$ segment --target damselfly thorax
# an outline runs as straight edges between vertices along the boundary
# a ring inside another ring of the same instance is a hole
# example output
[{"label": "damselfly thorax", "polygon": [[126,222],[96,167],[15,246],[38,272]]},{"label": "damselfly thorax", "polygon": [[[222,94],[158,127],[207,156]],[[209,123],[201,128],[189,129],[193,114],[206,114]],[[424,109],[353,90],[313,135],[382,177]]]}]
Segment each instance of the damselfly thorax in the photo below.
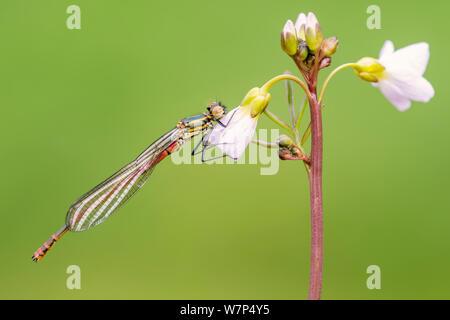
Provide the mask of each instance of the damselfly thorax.
[{"label": "damselfly thorax", "polygon": [[159,138],[146,149],[133,161],[126,165],[110,177],[86,193],[72,204],[67,212],[65,225],[37,250],[31,258],[35,261],[39,261],[43,257],[59,238],[69,230],[75,232],[88,230],[101,223],[113,214],[137,192],[147,181],[156,165],[172,153],[178,151],[183,144],[197,135],[205,134],[225,116],[225,108],[219,103],[214,102],[207,105],[207,112],[200,115],[181,119],[174,128]]},{"label": "damselfly thorax", "polygon": [[208,112],[206,112],[201,115],[194,116],[186,118],[180,120],[177,126],[179,128],[184,129],[186,128],[188,133],[197,132],[202,132],[213,127],[213,122],[221,119],[225,114],[225,107],[218,103],[213,102],[209,104],[207,108]]}]

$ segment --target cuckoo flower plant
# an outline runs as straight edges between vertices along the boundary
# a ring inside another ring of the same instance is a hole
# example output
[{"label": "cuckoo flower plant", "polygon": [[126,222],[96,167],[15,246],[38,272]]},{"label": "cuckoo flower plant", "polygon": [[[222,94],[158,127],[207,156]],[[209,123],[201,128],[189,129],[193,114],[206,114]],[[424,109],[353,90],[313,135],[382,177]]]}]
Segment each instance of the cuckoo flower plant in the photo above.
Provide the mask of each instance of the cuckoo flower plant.
[{"label": "cuckoo flower plant", "polygon": [[[313,13],[300,13],[297,18],[295,24],[290,20],[286,22],[281,33],[281,48],[295,63],[303,80],[291,74],[278,75],[267,82],[261,87],[250,90],[238,107],[230,112],[223,121],[224,125],[215,127],[208,139],[209,143],[217,145],[223,153],[237,160],[250,142],[255,131],[258,119],[263,113],[288,132],[292,136],[282,135],[277,141],[280,160],[298,160],[303,161],[310,187],[311,233],[311,247],[309,289],[309,299],[320,299],[322,288],[323,242],[322,166],[323,145],[322,122],[322,104],[325,91],[331,79],[340,71],[347,68],[353,68],[356,74],[362,79],[370,82],[379,89],[398,110],[403,111],[411,107],[411,101],[428,102],[434,95],[434,87],[423,77],[429,58],[429,47],[427,43],[417,43],[395,51],[392,41],[386,41],[378,59],[366,57],[356,62],[343,64],[332,71],[325,80],[318,93],[318,74],[325,68],[331,65],[333,56],[337,50],[340,41],[335,37],[324,38],[318,19]],[[273,85],[281,80],[285,80],[287,92],[290,121],[284,121],[269,110],[270,90]],[[299,85],[305,94],[301,107],[297,112],[294,106],[293,83]],[[302,128],[301,122],[309,103],[310,123]],[[311,138],[310,154],[305,151],[305,144]],[[252,141],[264,146],[271,146],[274,144],[258,141]]]}]

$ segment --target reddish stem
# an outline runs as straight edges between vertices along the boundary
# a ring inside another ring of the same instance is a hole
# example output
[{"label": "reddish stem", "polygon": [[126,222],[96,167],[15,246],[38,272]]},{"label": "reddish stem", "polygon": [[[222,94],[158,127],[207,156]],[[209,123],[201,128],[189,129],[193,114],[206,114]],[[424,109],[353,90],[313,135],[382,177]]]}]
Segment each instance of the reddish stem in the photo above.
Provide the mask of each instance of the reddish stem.
[{"label": "reddish stem", "polygon": [[323,148],[322,125],[321,105],[317,100],[317,85],[318,75],[320,68],[320,60],[323,58],[320,49],[315,56],[314,65],[308,70],[304,70],[304,66],[297,56],[292,57],[294,61],[307,82],[311,96],[309,100],[311,119],[311,145],[310,164],[308,176],[310,184],[311,228],[311,252],[310,275],[309,292],[308,299],[313,300],[320,300],[322,287],[323,251],[323,215],[322,192],[322,168]]},{"label": "reddish stem", "polygon": [[321,298],[322,278],[323,254],[323,215],[322,192],[322,160],[323,152],[322,129],[321,106],[317,101],[316,92],[312,94],[313,99],[310,101],[311,123],[311,149],[309,178],[310,186],[311,220],[311,254],[310,275],[309,294],[308,298],[311,300],[318,300]]}]

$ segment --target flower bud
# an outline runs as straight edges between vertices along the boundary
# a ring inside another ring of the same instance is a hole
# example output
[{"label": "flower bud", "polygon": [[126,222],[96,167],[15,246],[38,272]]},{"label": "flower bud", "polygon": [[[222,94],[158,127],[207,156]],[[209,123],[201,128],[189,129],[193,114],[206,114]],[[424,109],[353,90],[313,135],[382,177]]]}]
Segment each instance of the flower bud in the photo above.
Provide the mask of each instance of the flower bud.
[{"label": "flower bud", "polygon": [[338,40],[336,37],[331,37],[324,40],[322,48],[324,54],[329,57],[335,53],[337,49],[339,41]]},{"label": "flower bud", "polygon": [[282,160],[292,160],[292,156],[289,150],[287,149],[281,148],[283,149],[279,149],[278,154],[279,154],[279,158]]},{"label": "flower bud", "polygon": [[315,61],[316,60],[315,55],[308,55],[308,56],[305,60],[304,62],[306,66],[308,66],[310,68],[314,65]]},{"label": "flower bud", "polygon": [[295,23],[295,27],[297,34],[297,36],[298,40],[302,40],[305,41],[306,39],[305,35],[306,23],[307,19],[305,14],[304,13],[300,13]]},{"label": "flower bud", "polygon": [[280,135],[277,139],[277,143],[280,148],[289,148],[293,143],[292,139],[290,138],[286,135]]},{"label": "flower bud", "polygon": [[308,56],[309,52],[308,47],[305,41],[300,41],[299,46],[298,44],[297,56],[301,59],[299,60],[304,61]]},{"label": "flower bud", "polygon": [[298,41],[295,27],[292,21],[288,20],[285,25],[282,31],[281,36],[281,46],[284,51],[289,55],[292,56],[296,54],[298,45]]},{"label": "flower bud", "polygon": [[331,65],[331,58],[329,57],[325,57],[325,58],[321,60],[319,67],[319,69],[322,69],[327,67]]},{"label": "flower bud", "polygon": [[250,107],[251,117],[254,118],[260,115],[264,111],[268,104],[270,100],[271,94],[266,91],[257,87],[250,90],[244,98],[240,105],[242,107]]},{"label": "flower bud", "polygon": [[291,151],[292,155],[299,159],[304,159],[305,157],[305,156],[297,146],[294,146]]},{"label": "flower bud", "polygon": [[356,64],[354,68],[355,73],[362,79],[369,82],[377,82],[383,75],[385,67],[374,58],[366,57],[359,60]]},{"label": "flower bud", "polygon": [[303,154],[297,147],[293,147],[292,149],[284,148],[280,148],[278,153],[281,160],[302,160],[306,162],[307,163],[309,163],[309,161],[308,157]]},{"label": "flower bud", "polygon": [[316,17],[313,13],[309,12],[307,17],[305,33],[305,39],[309,48],[311,52],[315,53],[320,47],[322,43],[323,39],[322,32],[320,26]]}]

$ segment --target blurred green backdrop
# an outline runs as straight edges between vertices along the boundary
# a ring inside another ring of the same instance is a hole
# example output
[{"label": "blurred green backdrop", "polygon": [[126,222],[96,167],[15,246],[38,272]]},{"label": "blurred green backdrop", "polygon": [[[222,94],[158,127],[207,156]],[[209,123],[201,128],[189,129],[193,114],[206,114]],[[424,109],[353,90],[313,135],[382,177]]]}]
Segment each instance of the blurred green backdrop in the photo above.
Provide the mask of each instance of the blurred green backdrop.
[{"label": "blurred green backdrop", "polygon": [[[295,67],[280,49],[279,36],[285,21],[301,12],[315,11],[325,36],[337,36],[341,42],[332,66],[356,60],[367,55],[377,57],[384,40],[391,39],[397,48],[420,41],[430,42],[431,57],[426,76],[435,87],[436,97],[428,104],[413,103],[411,110],[400,114],[377,90],[355,77],[351,70],[343,71],[331,82],[325,99],[324,126],[324,181],[325,249],[323,299],[415,299],[450,298],[449,216],[449,110],[447,17],[450,7],[445,1],[249,1],[186,1],[50,0],[45,1],[3,0],[0,6],[0,36],[1,175],[1,230],[0,298],[63,299],[303,299],[307,297],[309,266],[309,209],[308,186],[303,166],[298,162],[282,162],[278,175],[260,176],[260,165],[174,165],[169,159],[160,165],[146,186],[120,213],[92,231],[67,234],[38,265],[29,259],[36,248],[64,223],[66,210],[75,199],[139,154],[144,148],[183,117],[203,112],[205,104],[216,97],[229,106],[236,106],[249,89],[288,69],[295,71]],[[73,3],[81,6],[82,30],[66,29],[66,8]],[[381,7],[382,30],[368,30],[366,8],[374,3]],[[66,289],[66,268],[73,264],[81,266],[81,290]],[[275,86],[270,109],[287,119],[283,85]],[[381,266],[381,290],[366,289],[366,268],[370,265]],[[259,128],[271,128],[273,124],[263,117]]]}]

